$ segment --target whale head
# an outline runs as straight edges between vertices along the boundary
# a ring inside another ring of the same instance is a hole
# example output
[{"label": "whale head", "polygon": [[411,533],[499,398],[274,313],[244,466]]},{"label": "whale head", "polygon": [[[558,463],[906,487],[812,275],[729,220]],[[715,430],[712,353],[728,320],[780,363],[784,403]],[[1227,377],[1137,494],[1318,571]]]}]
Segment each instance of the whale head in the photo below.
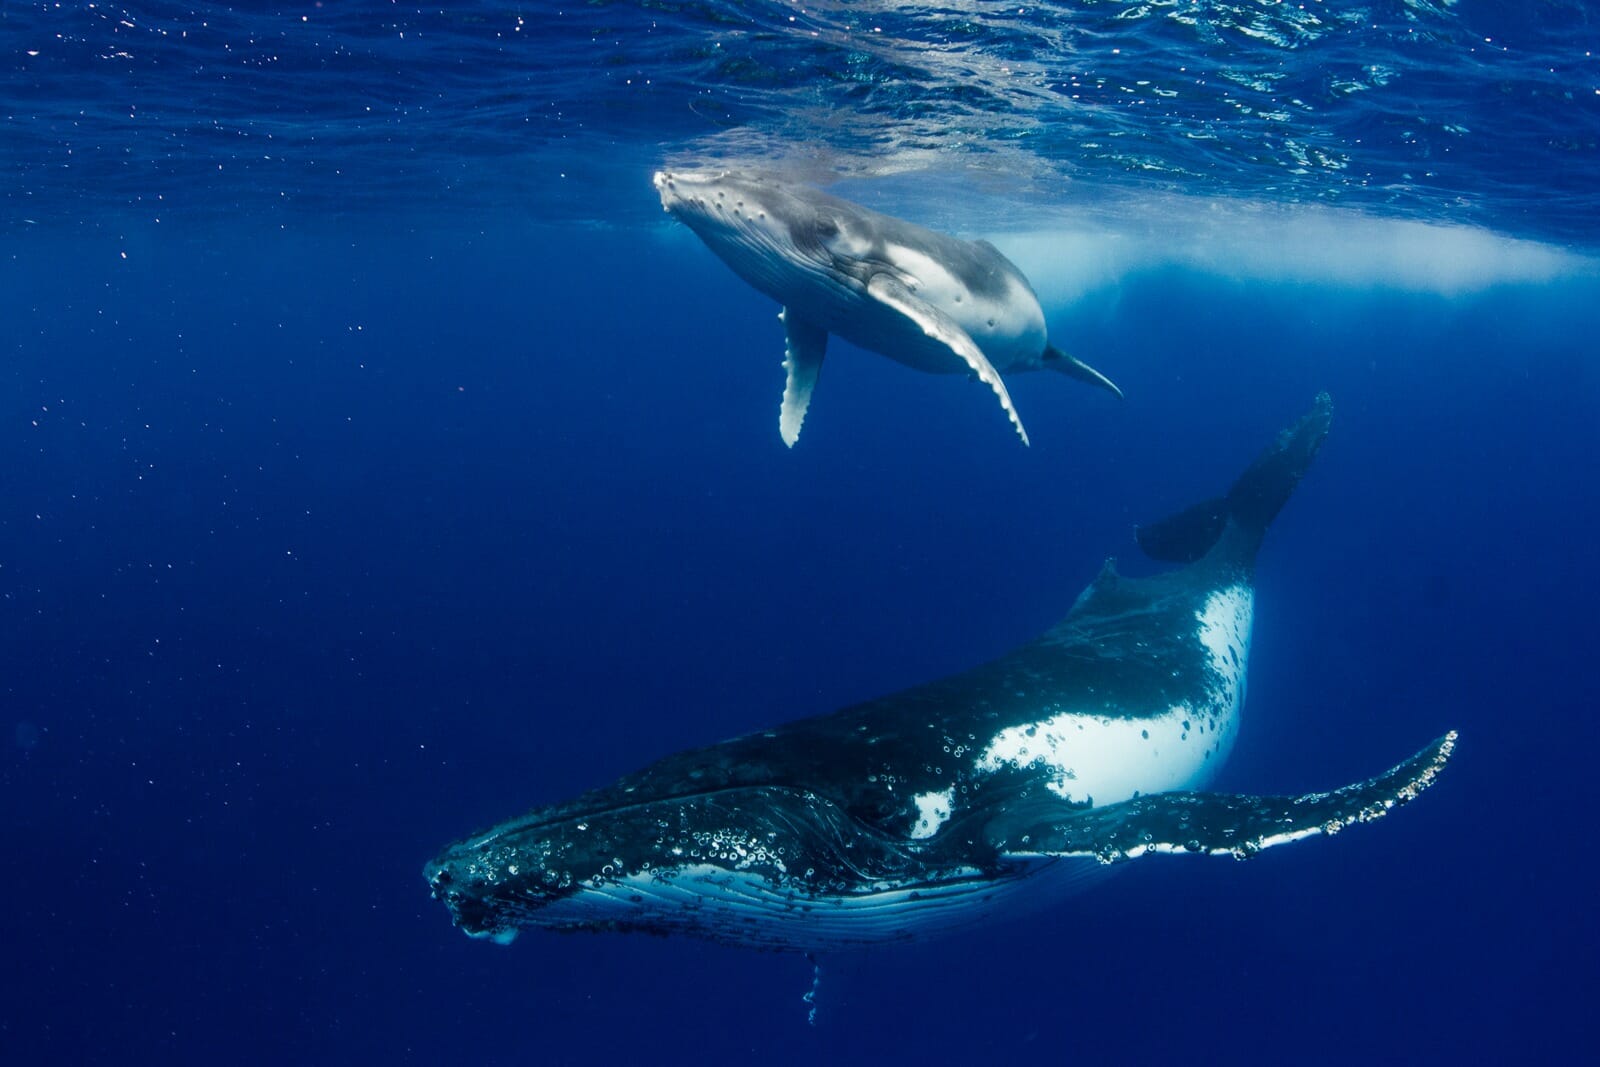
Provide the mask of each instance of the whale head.
[{"label": "whale head", "polygon": [[[939,841],[883,833],[817,792],[772,784],[728,787],[724,781],[686,792],[681,782],[664,796],[645,786],[602,789],[571,803],[545,808],[449,846],[423,870],[433,896],[447,907],[456,926],[471,936],[508,944],[524,926],[567,931],[631,930],[658,934],[684,932],[733,943],[805,948],[906,938],[933,916],[994,892],[994,871],[980,871],[963,857],[944,854]],[[953,907],[919,911],[915,902],[942,900]]]},{"label": "whale head", "polygon": [[757,174],[717,169],[659,170],[652,178],[665,212],[687,225],[707,246],[747,282],[783,303],[793,303],[797,294],[814,285],[836,292],[852,286],[847,264],[860,259],[873,248],[876,239],[859,208],[817,190]]}]

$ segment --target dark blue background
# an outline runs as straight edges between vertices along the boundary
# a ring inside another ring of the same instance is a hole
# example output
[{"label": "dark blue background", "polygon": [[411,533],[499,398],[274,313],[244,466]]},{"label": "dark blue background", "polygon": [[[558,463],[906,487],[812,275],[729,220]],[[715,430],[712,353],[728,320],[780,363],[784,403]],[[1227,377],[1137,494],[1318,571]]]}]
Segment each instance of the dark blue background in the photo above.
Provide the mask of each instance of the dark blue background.
[{"label": "dark blue background", "polygon": [[[1592,279],[1458,297],[1225,281],[1168,269],[1050,311],[1056,337],[1124,385],[1126,405],[1052,375],[1011,381],[1035,447],[1021,449],[985,390],[835,346],[798,449],[778,441],[781,335],[772,309],[684,236],[516,226],[501,234],[353,222],[314,233],[235,227],[74,239],[22,232],[0,270],[7,357],[0,371],[0,700],[2,1056],[8,1063],[563,1062],[947,1062],[1021,1056],[1101,1062],[1565,1059],[1588,1051],[1597,981],[1591,815],[1594,713],[1598,290]],[[1005,651],[1060,617],[1108,553],[1135,571],[1130,526],[1216,491],[1323,387],[1337,400],[1334,435],[1261,556],[1247,722],[1222,788],[1298,793],[1381,771],[1450,727],[1463,731],[1458,756],[1433,792],[1381,823],[1236,862],[1154,858],[1030,918],[926,944],[825,957],[818,1027],[805,1026],[806,962],[683,941],[528,934],[507,951],[463,938],[426,894],[420,866],[445,841],[683,748],[932,678]]]}]

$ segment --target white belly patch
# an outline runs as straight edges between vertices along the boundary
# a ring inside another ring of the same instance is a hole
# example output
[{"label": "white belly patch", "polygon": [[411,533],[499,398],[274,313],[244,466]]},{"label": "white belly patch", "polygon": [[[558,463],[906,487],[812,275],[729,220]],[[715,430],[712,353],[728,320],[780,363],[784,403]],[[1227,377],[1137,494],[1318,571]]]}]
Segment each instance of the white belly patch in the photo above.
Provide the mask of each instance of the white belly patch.
[{"label": "white belly patch", "polygon": [[1195,639],[1206,652],[1205,688],[1194,699],[1149,713],[1118,717],[1062,711],[1039,720],[1002,729],[991,739],[975,766],[990,773],[1008,765],[1021,769],[1038,768],[1048,772],[1047,788],[1067,801],[1101,806],[1118,803],[1138,795],[1194,788],[1210,778],[1232,747],[1243,702],[1253,602],[1252,590],[1241,584],[1212,593],[1196,615]]}]

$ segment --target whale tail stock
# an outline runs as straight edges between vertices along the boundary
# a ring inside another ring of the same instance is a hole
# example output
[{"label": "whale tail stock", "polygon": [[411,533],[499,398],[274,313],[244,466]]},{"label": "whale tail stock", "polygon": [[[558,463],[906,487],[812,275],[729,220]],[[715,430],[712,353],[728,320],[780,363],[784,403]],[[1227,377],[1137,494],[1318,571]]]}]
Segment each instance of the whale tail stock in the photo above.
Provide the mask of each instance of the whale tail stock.
[{"label": "whale tail stock", "polygon": [[1147,557],[1164,562],[1191,563],[1209,554],[1231,528],[1236,533],[1228,540],[1247,558],[1252,557],[1262,537],[1310,465],[1328,431],[1333,411],[1331,397],[1325,392],[1318,395],[1310,411],[1279,435],[1275,442],[1259,455],[1224,495],[1201,502],[1153,524],[1137,527],[1135,537]]}]

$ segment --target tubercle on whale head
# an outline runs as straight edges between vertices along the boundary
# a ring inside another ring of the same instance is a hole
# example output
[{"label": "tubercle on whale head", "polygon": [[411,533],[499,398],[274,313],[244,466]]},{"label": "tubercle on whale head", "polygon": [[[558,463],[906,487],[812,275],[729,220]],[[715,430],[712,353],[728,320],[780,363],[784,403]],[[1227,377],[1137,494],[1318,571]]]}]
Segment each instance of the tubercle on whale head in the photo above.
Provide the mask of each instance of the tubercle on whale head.
[{"label": "tubercle on whale head", "polygon": [[747,282],[787,306],[815,291],[831,292],[838,283],[839,260],[855,247],[845,216],[836,202],[818,192],[759,174],[726,169],[704,168],[687,170],[665,169],[656,172],[652,180],[665,211],[694,232],[709,248]]},{"label": "tubercle on whale head", "polygon": [[491,940],[500,944],[509,944],[516,936],[518,928],[500,923],[482,898],[456,887],[456,878],[449,869],[436,862],[428,864],[424,871],[432,897],[445,905],[451,916],[453,924],[471,937]]},{"label": "tubercle on whale head", "polygon": [[830,229],[837,233],[838,223],[828,205],[832,202],[820,193],[761,173],[719,168],[703,168],[686,170],[664,169],[654,173],[652,181],[665,211],[698,230],[697,220],[722,228],[756,230],[787,234],[794,227]]},{"label": "tubercle on whale head", "polygon": [[681,217],[685,214],[707,214],[726,209],[731,205],[742,207],[739,198],[746,188],[762,184],[760,178],[718,168],[666,169],[656,171],[652,177],[652,183],[660,198],[665,212]]},{"label": "tubercle on whale head", "polygon": [[652,183],[661,199],[663,212],[671,214],[673,205],[679,198],[677,173],[669,170],[657,170],[652,177]]},{"label": "tubercle on whale head", "polygon": [[792,213],[782,191],[765,185],[761,179],[726,170],[658,170],[652,179],[664,211],[689,227],[721,255],[738,254],[739,249],[760,249],[762,255],[792,247],[788,223]]}]

